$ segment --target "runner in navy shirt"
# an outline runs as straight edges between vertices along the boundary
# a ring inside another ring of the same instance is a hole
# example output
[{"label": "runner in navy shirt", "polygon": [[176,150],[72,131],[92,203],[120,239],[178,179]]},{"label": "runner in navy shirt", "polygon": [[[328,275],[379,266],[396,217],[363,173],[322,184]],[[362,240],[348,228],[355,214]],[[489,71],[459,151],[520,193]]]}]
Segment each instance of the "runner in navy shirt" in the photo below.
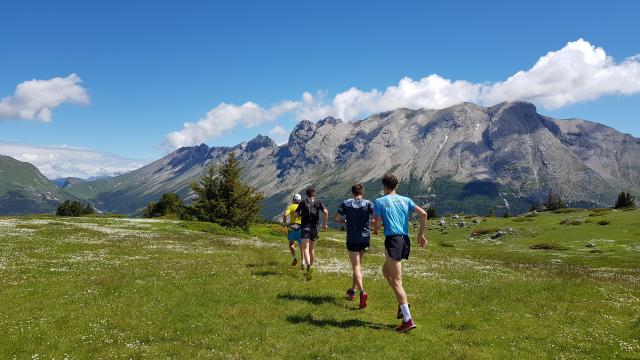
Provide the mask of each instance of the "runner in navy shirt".
[{"label": "runner in navy shirt", "polygon": [[363,198],[364,188],[362,184],[359,183],[352,186],[352,190],[353,198],[343,201],[334,217],[334,222],[339,223],[346,224],[347,237],[346,244],[352,266],[352,287],[347,290],[347,298],[352,301],[356,295],[356,290],[360,292],[360,297],[359,308],[362,309],[367,306],[368,295],[363,288],[361,270],[361,262],[365,251],[370,245],[370,223],[373,212],[373,205],[370,201]]}]

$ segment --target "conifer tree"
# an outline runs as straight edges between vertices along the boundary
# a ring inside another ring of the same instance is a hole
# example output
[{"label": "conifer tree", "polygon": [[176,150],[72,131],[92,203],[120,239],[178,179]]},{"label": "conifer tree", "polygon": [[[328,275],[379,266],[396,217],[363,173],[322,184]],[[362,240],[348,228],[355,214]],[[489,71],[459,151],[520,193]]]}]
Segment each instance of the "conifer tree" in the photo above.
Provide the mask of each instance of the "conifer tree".
[{"label": "conifer tree", "polygon": [[244,183],[241,179],[241,166],[238,160],[230,153],[224,163],[218,168],[212,165],[207,170],[198,183],[191,184],[196,197],[191,208],[193,213],[199,220],[218,223],[224,226],[239,227],[246,230],[259,217],[262,203],[263,195],[254,188]]}]

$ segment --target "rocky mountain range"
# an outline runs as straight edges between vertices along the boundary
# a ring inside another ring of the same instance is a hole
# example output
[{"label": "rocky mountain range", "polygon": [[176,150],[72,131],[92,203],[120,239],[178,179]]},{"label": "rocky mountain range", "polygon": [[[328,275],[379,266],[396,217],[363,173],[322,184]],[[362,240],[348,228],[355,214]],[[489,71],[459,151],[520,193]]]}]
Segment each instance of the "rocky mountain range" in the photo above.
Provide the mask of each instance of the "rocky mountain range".
[{"label": "rocky mountain range", "polygon": [[640,139],[597,123],[579,119],[559,120],[538,114],[533,104],[524,102],[505,102],[489,108],[465,102],[442,110],[417,109],[400,109],[374,115],[361,121],[346,122],[330,117],[314,122],[303,120],[294,128],[286,144],[279,146],[267,136],[261,136],[233,147],[209,147],[205,144],[181,148],[137,170],[112,178],[71,184],[64,189],[75,196],[92,201],[100,210],[136,214],[150,201],[156,201],[164,192],[173,191],[187,199],[191,196],[190,184],[198,178],[210,163],[220,163],[230,151],[243,163],[245,180],[262,191],[266,197],[263,215],[269,218],[276,216],[295,192],[302,192],[307,186],[314,185],[330,207],[335,207],[340,199],[349,196],[350,185],[355,181],[364,182],[368,197],[376,197],[380,191],[379,178],[387,172],[394,172],[402,181],[400,191],[415,197],[421,204],[432,203],[440,212],[459,211],[485,213],[490,206],[501,212],[521,213],[532,203],[540,200],[551,190],[558,193],[570,204],[577,206],[611,206],[620,190],[625,189],[637,193],[640,189]]}]

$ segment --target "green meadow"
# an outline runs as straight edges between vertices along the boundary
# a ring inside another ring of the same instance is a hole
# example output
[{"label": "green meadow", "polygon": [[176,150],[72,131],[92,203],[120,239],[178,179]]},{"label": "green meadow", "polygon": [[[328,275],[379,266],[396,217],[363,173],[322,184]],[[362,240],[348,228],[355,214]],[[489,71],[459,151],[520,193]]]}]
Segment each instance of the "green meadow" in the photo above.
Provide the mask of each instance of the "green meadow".
[{"label": "green meadow", "polygon": [[322,232],[317,248],[318,262],[313,280],[305,281],[299,268],[290,266],[284,227],[274,224],[256,225],[248,234],[206,223],[99,217],[63,218],[50,216],[0,217],[0,359],[140,359],[144,358],[215,359],[517,359],[640,359],[640,211],[581,210],[510,218],[448,217],[445,229],[430,219],[427,234],[429,245],[422,251],[414,247],[410,260],[404,263],[404,281],[418,328],[407,334],[394,333],[396,304],[380,270],[384,258],[382,237],[375,237],[364,262],[364,285],[370,295],[370,307],[358,311],[356,302],[344,300],[344,292],[350,285],[350,268],[344,245],[344,233],[337,230]]}]

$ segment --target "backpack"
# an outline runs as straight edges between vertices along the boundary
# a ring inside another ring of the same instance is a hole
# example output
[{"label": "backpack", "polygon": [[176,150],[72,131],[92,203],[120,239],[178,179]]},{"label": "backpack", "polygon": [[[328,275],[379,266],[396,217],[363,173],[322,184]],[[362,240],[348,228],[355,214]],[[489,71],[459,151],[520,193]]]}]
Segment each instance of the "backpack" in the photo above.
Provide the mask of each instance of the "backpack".
[{"label": "backpack", "polygon": [[319,214],[318,207],[316,206],[317,202],[313,202],[308,198],[304,200],[304,206],[301,213],[302,221],[307,224],[312,224],[314,225],[318,223],[320,215]]}]

